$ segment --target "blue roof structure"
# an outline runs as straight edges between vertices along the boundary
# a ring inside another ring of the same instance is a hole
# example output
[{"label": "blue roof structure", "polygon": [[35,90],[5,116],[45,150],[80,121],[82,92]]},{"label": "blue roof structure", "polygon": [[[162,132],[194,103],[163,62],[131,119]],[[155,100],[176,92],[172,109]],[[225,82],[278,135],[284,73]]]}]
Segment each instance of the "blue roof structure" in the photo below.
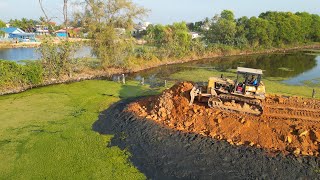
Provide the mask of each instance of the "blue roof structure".
[{"label": "blue roof structure", "polygon": [[20,42],[31,41],[35,41],[35,34],[33,33],[27,33],[20,29],[21,28],[10,27],[8,28],[0,28],[0,31],[6,32],[4,33],[8,35],[5,36],[5,38],[19,40]]},{"label": "blue roof structure", "polygon": [[11,27],[7,28],[0,28],[0,30],[8,34],[12,33],[16,31],[18,31],[20,33],[24,33],[24,31],[19,28],[14,27]]}]

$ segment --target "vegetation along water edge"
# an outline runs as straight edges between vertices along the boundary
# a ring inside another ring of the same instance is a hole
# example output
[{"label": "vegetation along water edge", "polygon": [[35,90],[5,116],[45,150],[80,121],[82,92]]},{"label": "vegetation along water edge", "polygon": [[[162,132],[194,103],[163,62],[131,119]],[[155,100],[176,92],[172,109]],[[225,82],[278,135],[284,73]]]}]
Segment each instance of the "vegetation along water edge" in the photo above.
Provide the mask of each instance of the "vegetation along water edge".
[{"label": "vegetation along water edge", "polygon": [[[199,59],[220,56],[243,55],[261,53],[285,52],[292,50],[310,48],[319,50],[320,32],[320,15],[306,13],[276,12],[270,11],[262,13],[257,17],[245,17],[236,18],[232,11],[225,10],[211,18],[207,18],[202,21],[192,23],[178,22],[168,25],[150,25],[137,37],[132,37],[131,30],[134,25],[133,20],[125,22],[118,20],[122,18],[136,19],[148,13],[146,9],[131,3],[125,5],[114,3],[119,9],[128,10],[127,14],[120,14],[121,18],[110,19],[118,16],[117,12],[109,11],[105,14],[98,14],[91,9],[85,9],[92,6],[98,10],[109,7],[107,3],[99,5],[93,1],[88,2],[90,6],[85,6],[83,10],[75,13],[74,17],[86,31],[88,40],[85,44],[91,46],[94,58],[77,59],[71,58],[81,43],[72,42],[71,38],[56,44],[52,38],[43,38],[38,50],[41,55],[40,62],[31,62],[24,65],[16,65],[11,62],[1,61],[2,72],[0,76],[0,94],[17,93],[34,87],[59,83],[77,81],[84,79],[93,79],[99,77],[106,77],[116,74],[129,73],[162,65],[185,62]],[[196,31],[201,35],[195,39],[190,33]],[[98,21],[104,18],[108,21]],[[31,74],[30,68],[33,69]]]}]

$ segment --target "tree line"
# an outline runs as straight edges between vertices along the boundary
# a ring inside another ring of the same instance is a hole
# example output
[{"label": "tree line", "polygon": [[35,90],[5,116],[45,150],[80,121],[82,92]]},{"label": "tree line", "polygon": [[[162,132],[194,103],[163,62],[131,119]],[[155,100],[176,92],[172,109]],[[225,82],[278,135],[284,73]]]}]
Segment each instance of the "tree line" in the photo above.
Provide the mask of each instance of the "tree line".
[{"label": "tree line", "polygon": [[[160,58],[164,56],[172,58],[176,57],[179,58],[196,54],[200,56],[206,53],[221,51],[226,51],[235,49],[244,50],[249,49],[251,50],[284,47],[292,45],[299,45],[314,42],[320,42],[320,16],[315,14],[310,14],[306,12],[299,12],[295,13],[287,12],[275,12],[269,11],[261,14],[257,17],[253,17],[249,18],[245,16],[236,19],[232,11],[228,10],[224,10],[220,14],[216,15],[212,18],[207,18],[203,21],[187,24],[183,22],[170,25],[155,25],[148,28],[145,39],[147,40],[149,46],[158,47],[155,49],[149,49],[150,52]],[[190,31],[196,31],[202,34],[201,38],[195,39],[191,39]],[[145,49],[143,52],[147,52]]]},{"label": "tree line", "polygon": [[245,16],[235,19],[233,12],[225,9],[221,14],[213,17],[211,21],[210,29],[204,33],[204,40],[208,43],[219,43],[239,47],[280,47],[286,45],[313,42],[320,42],[320,16],[315,14],[310,14],[306,12],[299,12],[295,13],[287,12],[278,12],[270,11],[262,13],[257,17],[253,17],[249,18]]},{"label": "tree line", "polygon": [[[37,75],[29,73],[29,69],[16,71],[22,74],[31,74],[29,80],[24,80],[27,84],[41,83],[45,79],[58,79],[62,77],[72,77],[74,73],[80,72],[82,68],[89,69],[93,72],[97,68],[107,70],[111,68],[116,68],[129,69],[136,65],[143,66],[148,62],[171,61],[190,57],[197,58],[201,58],[208,54],[227,54],[231,51],[254,50],[266,49],[274,47],[284,47],[292,45],[299,45],[312,42],[320,42],[320,19],[319,15],[311,14],[304,12],[300,13],[282,12],[268,12],[262,13],[257,17],[253,17],[249,18],[245,16],[236,19],[232,11],[225,10],[211,18],[206,18],[202,21],[194,23],[177,22],[170,25],[164,25],[158,24],[149,26],[144,34],[143,39],[147,42],[142,45],[137,45],[134,38],[131,33],[135,25],[134,21],[141,20],[148,12],[148,10],[134,3],[130,0],[82,0],[77,4],[81,8],[77,8],[68,24],[69,25],[75,24],[83,29],[88,35],[90,39],[89,44],[92,48],[92,52],[99,62],[93,66],[88,62],[76,60],[72,57],[77,47],[74,43],[66,41],[56,45],[51,39],[45,39],[40,46],[39,51],[42,57],[39,64],[28,64],[29,67],[38,68]],[[25,20],[17,21],[13,20],[12,23],[21,26],[25,30],[30,28],[31,21]],[[2,72],[2,80],[0,80],[0,84],[11,82],[13,78],[6,78]],[[190,31],[196,31],[201,34],[200,38],[192,38]],[[42,17],[42,22],[48,23],[46,19]],[[13,77],[8,72],[6,76]],[[38,76],[38,80],[33,79]],[[21,80],[13,81],[17,83]],[[4,24],[0,22],[0,26]]]}]

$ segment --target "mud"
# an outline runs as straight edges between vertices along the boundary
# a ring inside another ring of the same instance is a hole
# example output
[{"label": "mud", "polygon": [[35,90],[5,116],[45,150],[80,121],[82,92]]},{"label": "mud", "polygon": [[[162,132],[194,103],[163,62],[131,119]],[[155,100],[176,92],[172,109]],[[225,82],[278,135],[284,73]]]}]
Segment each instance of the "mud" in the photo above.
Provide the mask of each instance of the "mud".
[{"label": "mud", "polygon": [[257,148],[261,148],[274,155],[280,153],[286,155],[292,154],[298,156],[319,156],[320,138],[320,101],[318,100],[295,97],[269,96],[262,102],[263,112],[262,116],[254,116],[254,115],[223,111],[219,109],[209,108],[204,104],[200,103],[189,106],[189,93],[192,87],[191,83],[185,82],[176,85],[165,91],[161,95],[146,98],[130,104],[127,111],[133,112],[136,116],[148,119],[166,127],[185,132],[190,132],[213,138],[219,140],[225,140],[230,144],[236,146],[244,145],[249,146],[253,146]]},{"label": "mud", "polygon": [[[203,135],[183,130],[177,130],[172,128],[165,123],[158,122],[142,116],[138,117],[133,111],[128,111],[128,104],[134,100],[126,100],[113,105],[99,116],[99,120],[94,123],[93,128],[96,131],[103,134],[113,134],[114,136],[109,146],[118,146],[123,149],[127,149],[131,154],[130,160],[134,165],[150,179],[307,179],[311,178],[315,179],[319,178],[319,168],[320,158],[311,156],[298,156],[279,154],[272,156],[268,151],[254,146],[240,145],[239,146],[233,145],[226,141],[213,138],[205,134]],[[138,102],[146,102],[144,98]]]}]

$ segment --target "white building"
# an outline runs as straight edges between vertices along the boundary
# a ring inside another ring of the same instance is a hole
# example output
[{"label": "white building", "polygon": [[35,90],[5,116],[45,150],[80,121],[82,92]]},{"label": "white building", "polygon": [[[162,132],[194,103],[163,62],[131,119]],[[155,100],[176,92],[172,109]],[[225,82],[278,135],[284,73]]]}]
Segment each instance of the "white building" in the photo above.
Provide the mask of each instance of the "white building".
[{"label": "white building", "polygon": [[149,22],[141,22],[139,23],[135,26],[133,31],[132,32],[132,36],[137,37],[141,36],[142,33],[147,30],[148,26],[152,24]]},{"label": "white building", "polygon": [[201,37],[199,34],[200,33],[194,32],[190,32],[189,34],[191,35],[192,39],[195,39]]},{"label": "white building", "polygon": [[36,32],[35,30],[36,35],[49,35],[50,33],[47,26],[43,25],[36,25]]}]

